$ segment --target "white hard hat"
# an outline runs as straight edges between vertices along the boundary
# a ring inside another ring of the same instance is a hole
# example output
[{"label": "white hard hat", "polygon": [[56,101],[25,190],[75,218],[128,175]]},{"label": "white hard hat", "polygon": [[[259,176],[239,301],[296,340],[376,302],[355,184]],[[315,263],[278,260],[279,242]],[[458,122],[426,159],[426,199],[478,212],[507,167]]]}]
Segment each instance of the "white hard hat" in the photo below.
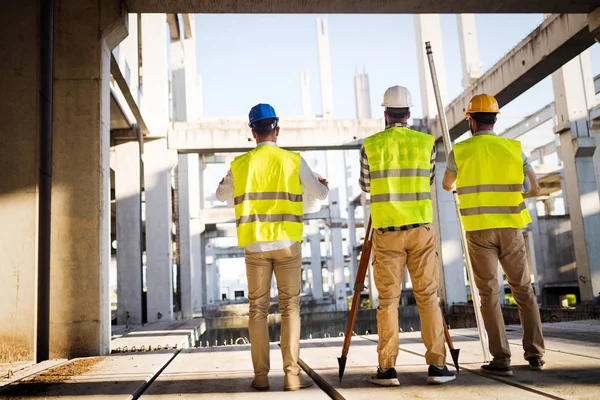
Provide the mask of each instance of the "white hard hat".
[{"label": "white hard hat", "polygon": [[413,107],[412,101],[412,97],[408,89],[402,86],[397,85],[391,87],[386,90],[383,101],[382,105],[383,107],[398,108],[406,108]]}]

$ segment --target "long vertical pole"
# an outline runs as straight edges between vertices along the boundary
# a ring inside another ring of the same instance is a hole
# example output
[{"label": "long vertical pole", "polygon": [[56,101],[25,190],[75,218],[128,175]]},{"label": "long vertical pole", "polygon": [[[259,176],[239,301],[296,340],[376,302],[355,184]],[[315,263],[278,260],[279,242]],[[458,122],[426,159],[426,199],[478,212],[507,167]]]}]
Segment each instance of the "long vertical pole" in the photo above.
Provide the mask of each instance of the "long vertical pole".
[{"label": "long vertical pole", "polygon": [[[480,300],[478,291],[473,279],[473,271],[469,255],[466,238],[466,234],[461,219],[458,195],[456,191],[453,191],[453,195],[461,234],[461,241],[465,264],[466,264],[471,292],[471,296],[473,301],[476,321],[485,362],[491,361],[488,347],[488,340],[482,317]],[[440,119],[442,136],[447,157],[452,150],[452,145],[449,134],[446,117],[442,101],[438,84],[434,60],[430,42],[426,42],[425,44],[432,80],[438,111],[438,118]]]}]

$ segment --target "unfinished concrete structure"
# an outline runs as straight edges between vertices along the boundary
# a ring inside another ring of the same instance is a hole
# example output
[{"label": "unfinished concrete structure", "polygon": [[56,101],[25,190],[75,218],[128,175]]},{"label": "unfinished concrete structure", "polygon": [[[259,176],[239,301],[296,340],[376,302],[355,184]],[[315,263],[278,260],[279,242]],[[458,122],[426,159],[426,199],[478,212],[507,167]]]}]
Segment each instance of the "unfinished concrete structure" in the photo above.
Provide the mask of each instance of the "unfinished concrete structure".
[{"label": "unfinished concrete structure", "polygon": [[[476,54],[463,51],[466,91],[448,105],[446,112],[453,139],[466,132],[462,108],[474,93],[485,92],[496,96],[502,107],[552,72],[556,102],[553,109],[558,118],[559,149],[577,272],[566,278],[575,282],[582,301],[594,301],[600,292],[599,219],[597,134],[594,130],[600,111],[593,98],[593,82],[584,52],[600,35],[600,1],[503,1],[495,3],[433,1],[425,11],[419,1],[307,2],[204,1],[172,0],[155,1],[55,0],[2,5],[0,54],[13,54],[2,63],[0,162],[0,221],[4,227],[0,235],[0,298],[6,306],[0,309],[0,355],[14,359],[43,359],[107,354],[110,350],[111,315],[109,281],[111,242],[115,231],[118,292],[117,322],[124,324],[192,317],[202,312],[202,306],[219,298],[219,275],[209,241],[218,236],[223,224],[231,221],[231,209],[206,209],[205,158],[224,152],[238,153],[252,147],[243,120],[195,122],[202,116],[195,63],[193,19],[192,12],[554,12],[539,27],[493,67],[478,78]],[[291,128],[281,146],[299,150],[358,150],[362,139],[383,127],[381,119],[334,120],[326,22],[318,21],[322,118],[282,121]],[[467,288],[461,280],[462,265],[451,204],[438,189],[437,206],[446,304],[466,301]],[[331,196],[328,205],[310,218],[326,220],[331,239],[334,308],[345,309],[339,295],[345,288],[344,269],[354,267],[362,237],[350,234],[351,251],[345,256],[341,242],[347,227],[336,208],[345,207],[346,200]],[[425,63],[421,67],[424,125],[439,139],[439,131]],[[319,225],[310,221],[313,296],[319,298],[319,263],[316,253],[321,241]],[[436,28],[437,15],[416,15],[417,37],[441,48],[438,30],[424,28],[426,20]],[[532,232],[535,259],[540,263],[545,254]],[[509,131],[514,138],[535,124],[528,122]],[[539,282],[552,279],[552,272],[538,267]],[[111,213],[111,166],[114,170],[114,220]],[[562,180],[547,172],[549,191]],[[352,221],[346,225],[363,231],[361,221]],[[473,27],[463,20],[463,36]],[[293,130],[302,131],[302,142],[294,137]],[[365,197],[352,206],[369,205]],[[538,221],[537,232],[550,229]],[[437,169],[443,171],[443,151]],[[538,152],[546,154],[553,149],[545,147]],[[570,91],[574,87],[585,87],[585,91]]]}]

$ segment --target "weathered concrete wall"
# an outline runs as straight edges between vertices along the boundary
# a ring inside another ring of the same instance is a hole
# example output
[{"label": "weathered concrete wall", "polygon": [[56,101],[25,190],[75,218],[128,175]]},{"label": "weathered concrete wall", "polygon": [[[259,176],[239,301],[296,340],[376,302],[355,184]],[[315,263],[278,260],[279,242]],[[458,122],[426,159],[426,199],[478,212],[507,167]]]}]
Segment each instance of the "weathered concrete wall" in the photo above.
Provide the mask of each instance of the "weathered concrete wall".
[{"label": "weathered concrete wall", "polygon": [[[540,308],[540,313],[542,322],[557,322],[596,319],[600,319],[600,307],[588,305],[586,306],[579,306],[575,309],[566,309],[555,307],[548,307]],[[451,312],[448,316],[448,321],[451,328],[467,328],[476,327],[473,306],[470,304],[452,305]],[[518,313],[518,308],[515,306],[502,306],[502,311],[504,319],[506,325],[520,324]]]},{"label": "weathered concrete wall", "polygon": [[[323,338],[328,334],[334,337],[345,331],[348,318],[348,311],[332,311],[328,312],[313,312],[301,314],[301,338]],[[235,341],[239,337],[249,337],[248,328],[248,315],[238,315],[228,317],[206,318],[207,330],[201,339],[204,346],[207,341],[213,346],[216,339],[220,345],[225,339],[229,345],[231,340]],[[377,334],[376,309],[361,309],[358,313],[354,331],[358,334],[364,334],[367,330],[372,334]],[[399,327],[408,332],[411,328],[416,331],[420,330],[420,320],[416,306],[399,307]],[[268,318],[270,341],[279,341],[281,322],[281,314],[270,314]]]},{"label": "weathered concrete wall", "polygon": [[12,7],[4,7],[0,15],[0,54],[2,58],[0,65],[0,85],[3,93],[0,97],[0,107],[2,114],[0,121],[0,227],[0,305],[0,362],[19,360],[30,360],[35,358],[36,297],[37,287],[38,186],[39,103],[41,94],[47,102],[52,102],[51,93],[40,93],[39,72],[39,41],[38,28],[39,6],[37,1],[26,1]]}]

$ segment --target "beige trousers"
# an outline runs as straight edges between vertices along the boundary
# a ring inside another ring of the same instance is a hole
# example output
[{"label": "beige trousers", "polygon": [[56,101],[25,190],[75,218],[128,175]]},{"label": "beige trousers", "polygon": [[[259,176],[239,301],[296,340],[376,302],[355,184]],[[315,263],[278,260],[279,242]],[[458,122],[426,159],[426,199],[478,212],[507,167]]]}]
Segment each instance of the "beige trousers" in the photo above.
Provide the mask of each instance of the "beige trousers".
[{"label": "beige trousers", "polygon": [[268,322],[268,311],[270,304],[270,292],[272,275],[275,274],[278,290],[279,307],[281,315],[281,349],[283,361],[283,367],[285,375],[298,375],[300,371],[298,364],[300,343],[300,309],[301,275],[301,243],[297,243],[285,249],[263,252],[253,252],[245,251],[246,270],[248,285],[249,311],[249,330],[251,345],[251,354],[255,375],[267,375],[270,369],[270,352]]},{"label": "beige trousers", "polygon": [[498,228],[485,230],[467,232],[467,239],[475,282],[481,298],[481,309],[486,331],[489,339],[489,350],[493,357],[494,366],[503,367],[509,367],[511,360],[511,354],[499,301],[498,266],[499,261],[505,273],[514,298],[518,305],[518,310],[523,332],[523,346],[525,359],[538,356],[543,356],[545,349],[539,310],[532,286],[530,274],[527,264],[525,243],[522,232],[518,229],[506,228]]},{"label": "beige trousers", "polygon": [[441,366],[446,365],[446,352],[444,343],[442,314],[438,302],[439,273],[438,269],[435,236],[432,226],[428,225],[404,231],[397,231],[381,233],[375,228],[373,235],[373,263],[374,281],[379,293],[379,306],[377,310],[377,326],[379,338],[378,348],[379,366],[384,370],[395,366],[399,350],[398,328],[398,311],[403,274],[406,266],[410,275],[421,321],[421,336],[427,350],[425,355],[427,364]]}]

